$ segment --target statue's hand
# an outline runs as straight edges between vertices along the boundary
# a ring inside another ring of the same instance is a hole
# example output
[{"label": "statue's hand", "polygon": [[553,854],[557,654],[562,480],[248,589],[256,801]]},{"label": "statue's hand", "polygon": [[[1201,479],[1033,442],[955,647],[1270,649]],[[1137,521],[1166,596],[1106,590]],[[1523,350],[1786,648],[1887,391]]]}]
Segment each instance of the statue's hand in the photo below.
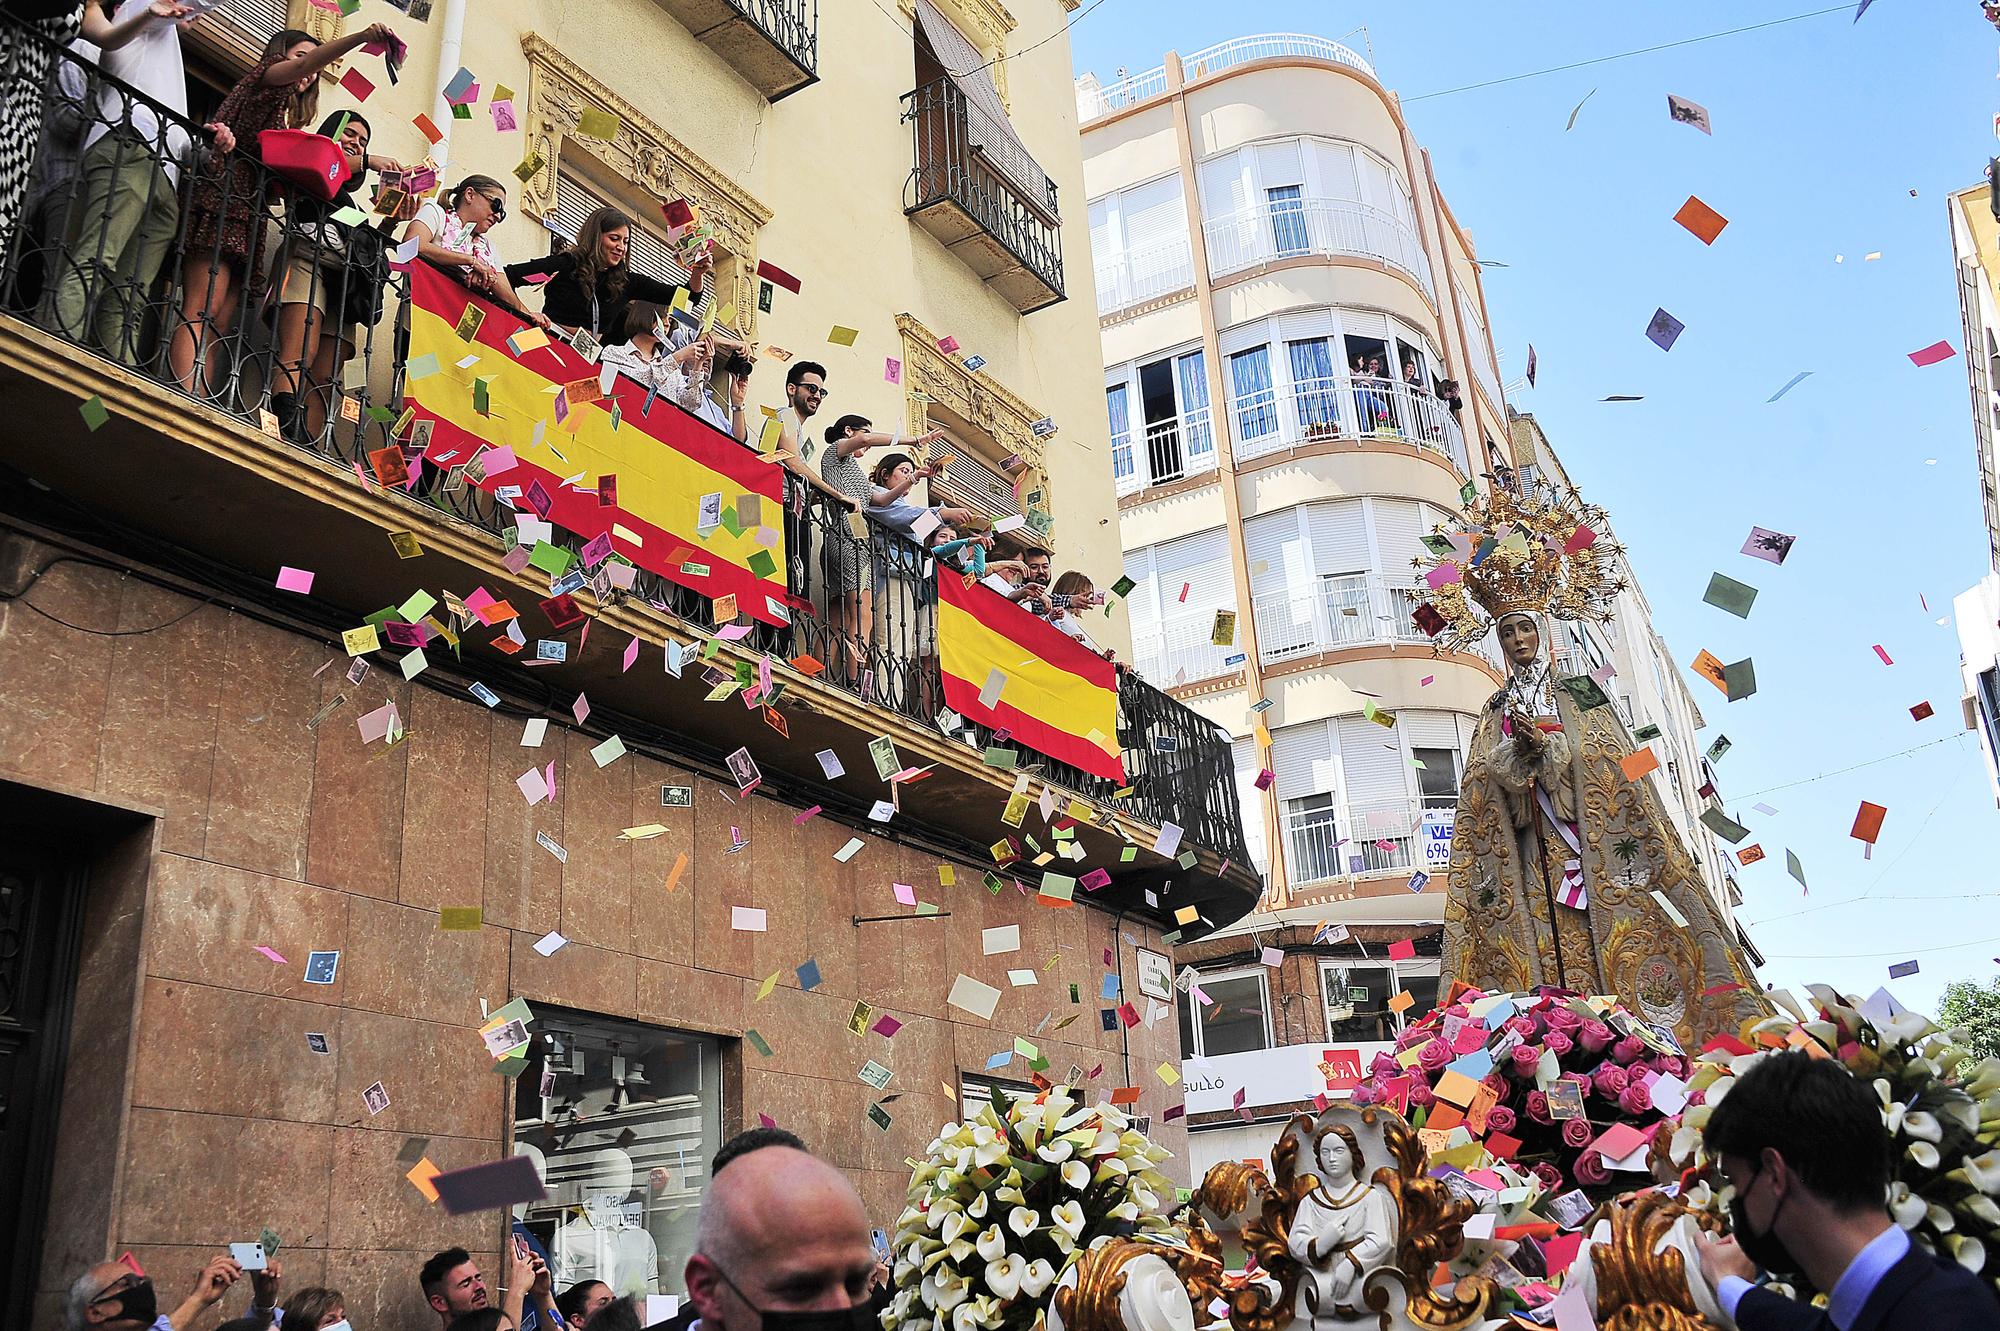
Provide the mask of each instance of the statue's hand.
[{"label": "statue's hand", "polygon": [[1546,747],[1546,738],[1533,719],[1517,711],[1510,713],[1514,744],[1524,757],[1531,760],[1538,758]]}]

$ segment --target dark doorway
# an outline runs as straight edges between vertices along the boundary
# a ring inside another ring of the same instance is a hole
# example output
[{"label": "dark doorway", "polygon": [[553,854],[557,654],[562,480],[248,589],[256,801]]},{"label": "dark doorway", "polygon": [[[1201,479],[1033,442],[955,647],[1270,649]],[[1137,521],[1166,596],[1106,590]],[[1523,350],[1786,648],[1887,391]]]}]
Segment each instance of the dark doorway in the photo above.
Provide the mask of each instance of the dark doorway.
[{"label": "dark doorway", "polygon": [[1141,405],[1152,483],[1177,479],[1183,474],[1184,466],[1173,374],[1173,362],[1168,358],[1141,365],[1139,372]]},{"label": "dark doorway", "polygon": [[75,984],[86,877],[82,856],[49,840],[36,839],[11,828],[0,828],[0,1196],[17,1199],[0,1208],[0,1251],[6,1262],[5,1294],[0,1296],[0,1326],[30,1325],[45,1223]]}]

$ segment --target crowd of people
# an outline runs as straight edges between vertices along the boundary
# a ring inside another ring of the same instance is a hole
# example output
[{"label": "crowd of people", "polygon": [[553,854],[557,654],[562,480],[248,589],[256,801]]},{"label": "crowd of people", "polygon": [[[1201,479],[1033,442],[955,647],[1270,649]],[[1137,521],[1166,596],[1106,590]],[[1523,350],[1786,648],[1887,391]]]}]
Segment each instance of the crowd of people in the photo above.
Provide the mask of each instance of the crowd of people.
[{"label": "crowd of people", "polygon": [[[508,186],[480,173],[446,184],[429,161],[411,166],[375,149],[375,127],[353,109],[318,115],[320,71],[356,51],[393,53],[401,44],[386,23],[323,42],[295,29],[275,35],[201,128],[192,123],[182,40],[207,10],[170,0],[88,0],[70,27],[41,25],[42,41],[8,28],[16,54],[0,135],[22,151],[0,170],[0,222],[19,214],[5,303],[60,335],[228,409],[268,408],[267,429],[301,446],[328,437],[341,401],[357,353],[366,358],[397,262],[422,261],[642,387],[649,411],[662,398],[743,445],[774,453],[812,502],[787,507],[794,568],[815,575],[835,658],[826,663],[849,687],[868,688],[885,654],[935,663],[936,564],[970,573],[1097,653],[1079,617],[1103,599],[1080,573],[1052,580],[1048,550],[997,537],[970,507],[916,499],[944,471],[943,430],[904,435],[875,430],[868,416],[844,413],[822,431],[809,428],[829,397],[825,366],[807,359],[788,365],[776,441],[753,438],[750,386],[757,350],[702,313],[715,259],[700,233],[669,234],[684,280],[633,267],[633,217],[601,206],[542,258],[503,263],[493,233],[508,219]],[[329,191],[287,173],[301,135],[316,135],[346,168]],[[918,715],[936,714],[935,669],[916,670]],[[31,126],[14,113],[40,106]]]},{"label": "crowd of people", "polygon": [[[1724,1310],[1746,1331],[1832,1326],[1843,1331],[1915,1331],[2000,1324],[2000,1306],[1973,1273],[1951,1259],[1917,1249],[1887,1212],[1892,1145],[1872,1089],[1842,1067],[1795,1050],[1766,1059],[1741,1076],[1703,1129],[1715,1182],[1733,1189],[1730,1235],[1700,1241],[1700,1271]],[[731,1139],[715,1154],[683,1277],[685,1299],[662,1331],[873,1331],[888,1300],[889,1267],[874,1241],[862,1201],[847,1178],[785,1129],[758,1127]],[[422,1300],[440,1331],[639,1331],[645,1322],[641,1303],[592,1278],[555,1292],[548,1265],[517,1224],[506,1242],[504,1280],[496,1291],[474,1257],[461,1247],[437,1252],[415,1274],[409,1298]],[[203,1269],[185,1300],[163,1313],[150,1278],[123,1261],[100,1262],[75,1277],[64,1305],[64,1331],[185,1331],[247,1274],[230,1256],[218,1256]],[[250,1307],[217,1331],[351,1331],[344,1295],[329,1286],[285,1292],[276,1259],[250,1275]],[[1803,1279],[1826,1296],[1824,1313],[1764,1286]]]}]

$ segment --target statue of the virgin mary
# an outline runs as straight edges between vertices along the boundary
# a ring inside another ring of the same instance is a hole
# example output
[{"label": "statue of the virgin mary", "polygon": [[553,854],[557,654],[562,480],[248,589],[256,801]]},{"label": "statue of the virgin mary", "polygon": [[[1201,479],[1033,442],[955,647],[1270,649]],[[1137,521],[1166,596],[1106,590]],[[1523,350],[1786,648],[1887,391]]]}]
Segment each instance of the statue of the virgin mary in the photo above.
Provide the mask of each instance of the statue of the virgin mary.
[{"label": "statue of the virgin mary", "polygon": [[1586,994],[1611,995],[1690,1049],[1766,1008],[1735,934],[1663,808],[1651,776],[1628,781],[1620,762],[1637,748],[1597,682],[1588,676],[1558,677],[1551,660],[1552,620],[1605,621],[1625,584],[1618,572],[1623,551],[1607,537],[1604,511],[1545,485],[1526,495],[1498,489],[1467,510],[1458,531],[1436,533],[1432,548],[1450,550],[1431,595],[1439,645],[1460,648],[1493,630],[1504,660],[1507,682],[1481,710],[1465,765],[1452,843],[1443,947],[1444,985],[1458,979],[1484,989],[1515,991],[1548,984]]}]

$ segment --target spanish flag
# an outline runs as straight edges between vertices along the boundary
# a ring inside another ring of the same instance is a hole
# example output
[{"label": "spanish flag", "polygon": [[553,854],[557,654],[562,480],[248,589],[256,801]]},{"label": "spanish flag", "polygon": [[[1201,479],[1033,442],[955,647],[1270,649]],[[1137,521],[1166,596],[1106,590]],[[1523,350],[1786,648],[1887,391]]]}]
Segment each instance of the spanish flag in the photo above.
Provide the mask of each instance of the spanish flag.
[{"label": "spanish flag", "polygon": [[[740,611],[766,623],[788,622],[782,469],[665,399],[650,403],[641,385],[619,376],[607,398],[599,393],[601,367],[535,330],[421,261],[410,266],[412,293],[405,405],[434,425],[424,458],[442,470],[467,464],[484,448],[510,448],[517,465],[497,469],[476,482],[488,492],[506,489],[518,511],[533,507],[552,523],[585,539],[608,536],[614,550],[635,565],[713,598],[734,595]],[[702,531],[703,497],[710,497],[711,525]]]},{"label": "spanish flag", "polygon": [[1117,732],[1117,680],[1114,666],[1041,619],[962,574],[940,567],[938,573],[937,638],[946,704],[966,718],[995,729],[1010,731],[1013,739],[1038,752],[1096,776],[1122,783],[1125,778]]}]

